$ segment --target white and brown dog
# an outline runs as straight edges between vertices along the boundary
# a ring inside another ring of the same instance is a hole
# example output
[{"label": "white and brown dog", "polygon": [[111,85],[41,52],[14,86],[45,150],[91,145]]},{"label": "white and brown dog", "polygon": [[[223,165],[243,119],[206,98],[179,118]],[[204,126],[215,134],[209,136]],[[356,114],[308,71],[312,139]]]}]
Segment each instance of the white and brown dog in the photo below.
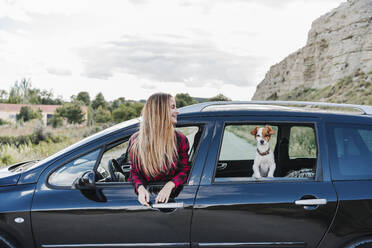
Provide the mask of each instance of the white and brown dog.
[{"label": "white and brown dog", "polygon": [[257,142],[257,148],[256,155],[254,160],[253,169],[253,178],[259,179],[262,177],[273,177],[276,166],[273,153],[269,146],[269,142],[271,135],[275,133],[273,129],[269,126],[263,127],[257,127],[250,132],[255,138]]}]

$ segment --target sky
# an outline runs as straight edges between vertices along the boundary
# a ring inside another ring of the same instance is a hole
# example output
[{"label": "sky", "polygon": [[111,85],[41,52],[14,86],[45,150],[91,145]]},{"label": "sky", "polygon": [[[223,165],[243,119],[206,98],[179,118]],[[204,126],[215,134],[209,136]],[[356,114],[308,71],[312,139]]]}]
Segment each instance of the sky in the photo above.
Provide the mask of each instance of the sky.
[{"label": "sky", "polygon": [[10,87],[24,78],[31,81],[33,87],[52,91],[55,97],[59,96],[66,100],[82,91],[88,91],[92,99],[101,91],[107,100],[113,100],[121,97],[132,100],[145,99],[155,92],[166,92],[174,95],[178,93],[187,93],[195,97],[213,97],[220,93],[234,100],[250,100],[256,88],[272,65],[278,63],[290,54],[306,45],[307,35],[313,21],[322,15],[339,6],[344,0],[104,0],[0,0],[0,89],[9,91]]}]

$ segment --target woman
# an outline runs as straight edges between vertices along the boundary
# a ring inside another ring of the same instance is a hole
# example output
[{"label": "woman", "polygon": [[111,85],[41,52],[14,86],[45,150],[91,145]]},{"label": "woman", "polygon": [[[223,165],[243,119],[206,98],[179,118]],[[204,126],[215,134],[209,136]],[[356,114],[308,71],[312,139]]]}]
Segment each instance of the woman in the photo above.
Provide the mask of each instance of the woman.
[{"label": "woman", "polygon": [[167,182],[160,191],[155,199],[155,203],[161,202],[164,203],[168,202],[171,192],[186,182],[190,168],[188,161],[188,157],[189,143],[185,135],[176,131],[174,126],[177,122],[177,117],[178,111],[176,107],[175,99],[169,94],[161,93],[157,93],[150,96],[145,105],[142,111],[142,119],[139,131],[130,137],[130,142],[129,155],[131,163],[130,177],[129,179],[133,184],[138,195],[138,201],[145,206],[149,206],[150,196],[149,192],[145,188],[148,183],[153,182]]}]

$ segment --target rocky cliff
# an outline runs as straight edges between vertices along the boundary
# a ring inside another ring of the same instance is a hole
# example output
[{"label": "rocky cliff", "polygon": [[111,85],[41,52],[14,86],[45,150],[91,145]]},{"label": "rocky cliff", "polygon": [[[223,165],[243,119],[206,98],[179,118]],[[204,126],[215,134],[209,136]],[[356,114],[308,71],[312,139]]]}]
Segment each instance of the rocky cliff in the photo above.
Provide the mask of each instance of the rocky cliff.
[{"label": "rocky cliff", "polygon": [[294,89],[303,88],[319,89],[327,86],[336,84],[340,79],[353,74],[357,71],[362,71],[367,73],[372,71],[372,0],[348,0],[348,1],[324,15],[314,21],[308,34],[308,38],[306,46],[291,54],[278,64],[272,66],[261,83],[257,87],[253,100],[276,99]]}]

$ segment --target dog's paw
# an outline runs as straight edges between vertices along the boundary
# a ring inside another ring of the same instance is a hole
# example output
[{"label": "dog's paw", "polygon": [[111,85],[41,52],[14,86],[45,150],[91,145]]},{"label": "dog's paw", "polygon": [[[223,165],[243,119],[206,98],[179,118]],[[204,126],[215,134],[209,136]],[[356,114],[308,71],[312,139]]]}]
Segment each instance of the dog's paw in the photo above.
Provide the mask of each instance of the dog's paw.
[{"label": "dog's paw", "polygon": [[262,178],[261,175],[254,174],[253,177],[253,178],[257,179],[257,180]]}]

